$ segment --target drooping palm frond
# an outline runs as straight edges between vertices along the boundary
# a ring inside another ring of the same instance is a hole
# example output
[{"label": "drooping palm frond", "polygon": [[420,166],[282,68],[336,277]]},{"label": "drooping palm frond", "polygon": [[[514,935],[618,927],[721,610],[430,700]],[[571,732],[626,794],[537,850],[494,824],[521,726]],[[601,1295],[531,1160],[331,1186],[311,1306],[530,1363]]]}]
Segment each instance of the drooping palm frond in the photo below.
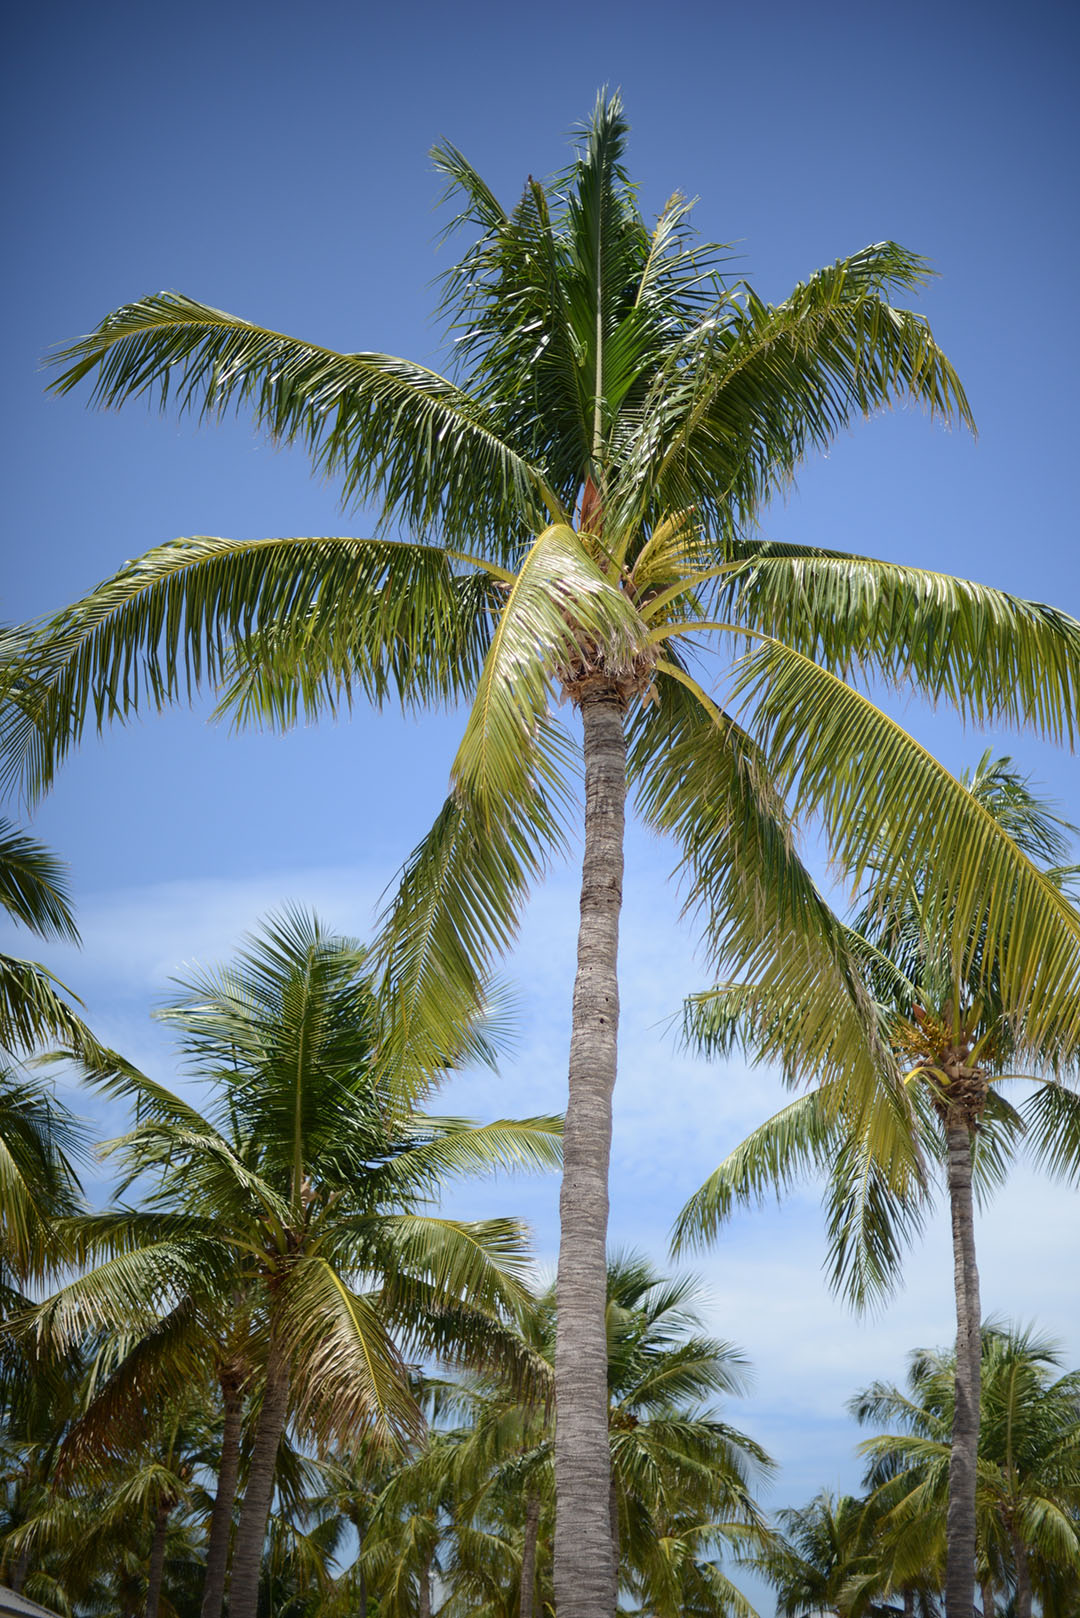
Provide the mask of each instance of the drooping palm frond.
[{"label": "drooping palm frond", "polygon": [[514,938],[525,899],[563,839],[561,805],[534,780],[528,800],[491,819],[460,790],[448,798],[432,828],[406,862],[397,892],[381,917],[372,959],[382,973],[386,1023],[382,1060],[388,1072],[413,1095],[423,1093],[442,1069],[487,1052],[474,1036],[483,1025],[491,966]]},{"label": "drooping palm frond", "polygon": [[860,674],[901,686],[911,684],[934,703],[943,699],[976,724],[1030,725],[1057,741],[1073,741],[1080,702],[1080,624],[1065,612],[956,577],[860,556],[779,555],[768,545],[732,571],[722,593],[723,616],[778,640],[845,679]]},{"label": "drooping palm frond", "polygon": [[47,789],[57,765],[81,737],[89,719],[100,729],[142,710],[188,699],[200,688],[221,690],[220,708],[239,719],[288,727],[302,714],[333,713],[358,689],[376,703],[397,699],[403,706],[456,701],[476,684],[490,638],[501,570],[455,561],[440,547],[390,541],[324,537],[237,541],[194,536],[153,548],[43,627],[27,647],[26,662],[33,674],[32,692],[25,698],[35,723],[9,740],[8,765],[32,796]]},{"label": "drooping palm frond", "polygon": [[0,905],[15,919],[42,937],[57,937],[77,942],[78,934],[71,908],[65,864],[41,842],[21,831],[6,819],[0,819]]},{"label": "drooping palm frond", "polygon": [[351,1288],[338,1269],[315,1252],[289,1268],[279,1294],[278,1330],[298,1381],[299,1419],[313,1424],[322,1434],[366,1432],[398,1446],[420,1430],[420,1416],[401,1355],[387,1329],[386,1316],[378,1301]]},{"label": "drooping palm frond", "polygon": [[507,557],[546,508],[556,518],[561,512],[540,471],[501,438],[489,410],[473,396],[437,374],[406,360],[378,353],[341,353],[263,328],[174,292],[161,292],[116,310],[91,334],[55,355],[52,363],[65,368],[52,386],[63,394],[90,376],[94,402],[114,407],[136,395],[206,417],[246,405],[258,425],[280,443],[299,442],[320,472],[340,479],[345,503],[379,503],[387,520],[400,519],[419,535],[435,529],[458,539],[496,544]]},{"label": "drooping palm frond", "polygon": [[1080,972],[1080,916],[963,786],[897,724],[858,692],[790,647],[769,639],[743,658],[737,681],[738,695],[752,710],[752,728],[781,786],[793,789],[797,811],[820,814],[833,851],[858,882],[871,858],[879,880],[898,886],[911,869],[925,874],[923,900],[928,928],[948,926],[950,936],[968,939],[958,970],[966,975],[977,940],[986,958],[994,960],[1004,1004],[1024,1022],[1017,1034],[1019,1051],[1037,1049],[1043,1061],[1066,1060],[1080,1038],[1080,1001],[1074,991]]},{"label": "drooping palm frond", "polygon": [[643,704],[632,729],[629,768],[646,821],[673,836],[681,847],[688,908],[700,913],[716,966],[757,984],[769,1010],[770,1055],[781,1060],[787,1072],[836,1081],[826,1094],[851,1117],[863,1117],[877,1153],[902,1185],[914,1167],[906,1106],[896,1066],[879,1030],[876,1012],[852,953],[846,929],[831,912],[796,853],[792,822],[765,769],[761,753],[746,732],[672,664],[662,662],[652,704]]},{"label": "drooping palm frond", "polygon": [[41,964],[0,953],[0,1047],[9,1053],[30,1051],[48,1041],[83,1050],[93,1049],[94,1039],[65,996],[79,1003],[72,991]]},{"label": "drooping palm frond", "polygon": [[527,1169],[544,1170],[557,1169],[561,1161],[562,1118],[554,1115],[512,1120],[502,1119],[478,1126],[462,1119],[415,1116],[410,1125],[415,1138],[385,1166],[385,1182],[423,1189],[452,1176]]}]

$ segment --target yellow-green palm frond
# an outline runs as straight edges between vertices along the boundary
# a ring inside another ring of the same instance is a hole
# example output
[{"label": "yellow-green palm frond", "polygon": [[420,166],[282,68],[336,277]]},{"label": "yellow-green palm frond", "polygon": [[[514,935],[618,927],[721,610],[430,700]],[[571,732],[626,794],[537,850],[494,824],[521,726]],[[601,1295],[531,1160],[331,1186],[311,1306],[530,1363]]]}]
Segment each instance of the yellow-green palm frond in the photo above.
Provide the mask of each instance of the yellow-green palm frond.
[{"label": "yellow-green palm frond", "polygon": [[736,693],[752,712],[751,724],[780,789],[792,792],[796,813],[819,814],[835,856],[859,883],[873,859],[875,880],[899,890],[907,870],[927,873],[923,903],[931,947],[957,941],[961,977],[979,969],[974,953],[995,964],[1004,1014],[1017,1021],[1017,1047],[1051,1063],[1070,1060],[1080,1041],[1080,915],[1013,842],[986,808],[893,720],[861,694],[793,648],[769,639],[741,659]]},{"label": "yellow-green palm frond", "polygon": [[908,1106],[845,929],[826,904],[795,851],[793,826],[754,741],[669,659],[659,665],[653,704],[643,705],[632,726],[629,770],[646,821],[673,836],[682,850],[687,909],[700,916],[711,955],[718,967],[756,983],[761,1003],[769,1008],[770,1054],[792,1075],[833,1081],[825,1094],[853,1120],[860,1119],[890,1175],[902,1186],[915,1167]]},{"label": "yellow-green palm frond", "polygon": [[325,537],[235,541],[199,536],[159,545],[103,583],[75,605],[40,627],[25,656],[34,678],[26,703],[35,721],[7,739],[6,768],[33,796],[49,787],[57,766],[83,734],[88,721],[100,729],[140,712],[190,698],[198,688],[222,689],[220,708],[245,721],[285,725],[348,705],[354,686],[376,703],[398,699],[406,708],[429,702],[454,702],[473,687],[484,662],[499,594],[496,576],[453,559],[439,547],[380,540]]},{"label": "yellow-green palm frond", "polygon": [[733,570],[723,592],[725,616],[780,641],[844,678],[861,673],[899,685],[911,684],[932,701],[945,700],[976,724],[1029,725],[1056,741],[1074,741],[1080,697],[1080,623],[1063,611],[959,578],[860,556],[779,554],[765,544]]},{"label": "yellow-green palm frond", "polygon": [[498,534],[505,552],[555,502],[539,470],[501,438],[489,411],[452,382],[410,361],[373,352],[341,353],[258,326],[174,292],[161,292],[115,310],[94,332],[54,356],[53,363],[64,368],[53,386],[61,394],[91,377],[94,402],[114,407],[140,394],[164,407],[215,416],[242,404],[277,442],[301,444],[321,473],[340,478],[344,501],[380,504],[387,519],[401,519],[417,534],[433,530],[487,543]]},{"label": "yellow-green palm frond", "polygon": [[523,561],[498,620],[453,769],[453,779],[490,818],[504,804],[517,802],[527,793],[530,775],[540,769],[550,783],[558,766],[539,755],[536,740],[545,727],[554,685],[600,667],[613,679],[629,675],[648,643],[639,616],[623,592],[613,586],[587,552],[581,538],[567,526],[553,525],[540,534]]},{"label": "yellow-green palm frond", "polygon": [[389,1333],[380,1301],[352,1289],[334,1266],[317,1254],[304,1257],[287,1271],[276,1294],[276,1327],[292,1367],[298,1419],[325,1435],[364,1432],[399,1446],[422,1429],[422,1418],[409,1383],[408,1371]]}]

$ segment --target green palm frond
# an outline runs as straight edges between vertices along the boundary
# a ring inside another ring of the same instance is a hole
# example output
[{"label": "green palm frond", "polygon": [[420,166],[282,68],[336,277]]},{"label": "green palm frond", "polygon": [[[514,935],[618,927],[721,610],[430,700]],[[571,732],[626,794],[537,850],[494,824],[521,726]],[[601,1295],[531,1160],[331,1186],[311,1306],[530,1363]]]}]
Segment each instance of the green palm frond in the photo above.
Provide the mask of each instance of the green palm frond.
[{"label": "green palm frond", "polygon": [[409,1383],[407,1369],[389,1333],[377,1300],[354,1291],[332,1265],[315,1253],[290,1269],[279,1295],[278,1329],[291,1363],[301,1369],[298,1389],[301,1420],[313,1423],[320,1432],[369,1432],[399,1445],[419,1431],[423,1422]]},{"label": "green palm frond", "polygon": [[341,478],[345,503],[380,503],[387,520],[398,518],[419,534],[437,528],[448,535],[488,542],[497,534],[507,552],[546,507],[556,516],[560,511],[539,470],[501,438],[488,410],[450,381],[410,361],[378,353],[340,353],[263,328],[173,292],[162,292],[116,310],[91,334],[53,356],[53,363],[64,368],[53,387],[63,394],[90,376],[94,402],[112,407],[141,394],[164,409],[172,400],[179,411],[215,416],[242,404],[277,442],[301,444],[320,473]]},{"label": "green palm frond", "polygon": [[1054,1176],[1071,1184],[1080,1183],[1080,1094],[1061,1084],[1043,1080],[1035,1092],[1022,1103],[1020,1109],[1025,1131],[1025,1144],[1037,1163]]},{"label": "green palm frond", "polygon": [[395,1157],[387,1168],[388,1180],[400,1179],[403,1183],[424,1185],[457,1175],[490,1173],[500,1170],[526,1170],[545,1171],[559,1168],[561,1161],[562,1118],[556,1115],[512,1120],[500,1119],[476,1127],[461,1119],[416,1116],[413,1126],[420,1138]]},{"label": "green palm frond", "polygon": [[289,726],[298,718],[347,706],[354,686],[377,704],[392,698],[407,707],[432,701],[454,702],[474,687],[485,656],[498,599],[498,574],[454,560],[440,547],[376,540],[323,537],[234,541],[201,536],[171,541],[146,553],[43,627],[25,654],[33,676],[33,726],[8,740],[9,767],[34,795],[49,787],[56,765],[79,740],[90,717],[99,729],[143,709],[190,698],[197,688],[222,688],[221,707],[240,719]]},{"label": "green palm frond", "polygon": [[677,1256],[693,1246],[710,1244],[737,1207],[762,1203],[770,1191],[779,1196],[832,1162],[843,1130],[835,1109],[817,1089],[793,1101],[757,1128],[718,1166],[680,1212],[672,1235],[672,1250]]},{"label": "green palm frond", "polygon": [[715,317],[706,317],[654,380],[633,457],[623,474],[627,518],[636,503],[639,521],[647,510],[683,509],[696,504],[708,528],[719,536],[733,535],[735,513],[746,522],[791,480],[799,463],[814,449],[824,450],[850,422],[898,399],[911,398],[945,419],[972,425],[971,413],[960,382],[923,317],[886,302],[891,292],[916,289],[927,277],[927,262],[891,241],[874,245],[815,274],[778,306],[764,304],[745,283],[728,296]]},{"label": "green palm frond", "polygon": [[483,1312],[504,1309],[512,1312],[522,1305],[526,1295],[522,1278],[530,1262],[525,1228],[519,1220],[509,1218],[463,1221],[411,1213],[386,1215],[379,1223],[378,1240],[392,1262],[384,1264],[389,1276],[386,1286],[387,1305],[393,1309],[407,1308],[414,1278],[450,1305],[466,1301]]},{"label": "green palm frond", "polygon": [[630,674],[635,658],[646,650],[646,638],[639,617],[625,595],[608,581],[571,528],[554,525],[539,535],[522,563],[499,619],[452,772],[454,780],[490,818],[500,804],[521,800],[538,765],[551,782],[552,773],[535,743],[544,730],[554,682],[595,665]]},{"label": "green palm frond", "polygon": [[475,1039],[486,1013],[489,969],[514,938],[525,897],[546,868],[551,848],[562,846],[561,809],[534,782],[531,798],[516,817],[505,814],[486,822],[483,813],[460,791],[448,798],[434,825],[406,863],[396,895],[382,915],[372,957],[383,973],[387,1024],[383,1054],[384,1065],[411,1094],[424,1093],[439,1072],[466,1059],[486,1056],[486,1046]]},{"label": "green palm frond", "polygon": [[740,566],[725,589],[724,613],[735,621],[778,640],[844,678],[860,673],[900,686],[911,684],[934,703],[943,699],[976,724],[1030,725],[1055,741],[1074,741],[1080,696],[1080,623],[1062,611],[955,577],[864,557],[779,556],[766,552]]},{"label": "green palm frond", "polygon": [[876,1012],[851,951],[848,932],[829,909],[795,851],[793,825],[764,768],[763,758],[748,735],[672,664],[663,663],[657,680],[655,702],[643,706],[630,731],[629,771],[646,822],[674,836],[682,849],[687,908],[701,914],[711,952],[718,965],[757,984],[773,1059],[779,1059],[787,1072],[832,1081],[827,1094],[853,1118],[862,1117],[880,1160],[902,1185],[915,1166],[907,1110],[894,1061],[880,1033]]},{"label": "green palm frond", "polygon": [[64,997],[68,995],[79,1003],[72,991],[43,966],[32,961],[0,953],[0,1047],[9,1052],[28,1051],[50,1041],[84,1051],[94,1045],[93,1036]]},{"label": "green palm frond", "polygon": [[0,818],[0,905],[14,918],[42,937],[57,937],[77,942],[78,935],[71,909],[66,866],[41,842],[21,831],[6,819]]},{"label": "green palm frond", "polygon": [[[819,813],[836,856],[860,881],[872,852],[877,879],[898,888],[910,870],[925,872],[924,908],[930,927],[949,917],[950,935],[969,938],[968,953],[980,940],[984,958],[994,960],[1007,1013],[1025,1018],[1017,1034],[1019,1050],[1037,1049],[1043,1060],[1068,1059],[1080,1039],[1080,1001],[1074,991],[1080,972],[1080,916],[963,786],[896,723],[851,687],[780,641],[766,641],[742,660],[737,693],[754,707],[753,727],[781,785],[795,789],[796,811]],[[964,976],[973,962],[962,958],[957,967]]]},{"label": "green palm frond", "polygon": [[[34,1313],[33,1329],[38,1338],[62,1349],[74,1346],[85,1336],[109,1331],[123,1336],[156,1331],[162,1318],[175,1308],[185,1294],[210,1293],[228,1265],[223,1246],[212,1238],[177,1237],[154,1243],[148,1242],[120,1252],[63,1286]],[[96,1232],[93,1241],[77,1240],[76,1221],[64,1221],[73,1248],[88,1252],[105,1244],[105,1232]]]}]

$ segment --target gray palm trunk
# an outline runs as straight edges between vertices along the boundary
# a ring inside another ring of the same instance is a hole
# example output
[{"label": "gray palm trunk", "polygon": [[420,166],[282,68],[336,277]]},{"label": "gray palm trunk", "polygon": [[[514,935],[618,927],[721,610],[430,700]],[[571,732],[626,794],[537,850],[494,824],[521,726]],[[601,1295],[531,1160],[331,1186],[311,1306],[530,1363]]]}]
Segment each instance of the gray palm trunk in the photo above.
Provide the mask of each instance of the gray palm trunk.
[{"label": "gray palm trunk", "polygon": [[615,1613],[616,1581],[611,1538],[606,1321],[606,1256],[609,1163],[618,1020],[617,947],[622,888],[626,782],[626,746],[623,702],[613,683],[599,683],[579,697],[584,730],[585,830],[576,979],[574,989],[560,1213],[561,1233],[557,1280],[556,1395],[556,1518],[553,1576],[558,1618],[604,1618]]},{"label": "gray palm trunk", "polygon": [[957,1324],[954,1416],[949,1471],[949,1495],[947,1517],[946,1618],[974,1618],[976,1530],[976,1468],[979,1433],[981,1366],[981,1311],[975,1250],[972,1186],[973,1129],[965,1117],[952,1110],[946,1120],[948,1155],[948,1184],[951,1215]]},{"label": "gray palm trunk", "polygon": [[519,1609],[519,1618],[533,1618],[535,1599],[536,1565],[541,1508],[540,1494],[532,1489],[526,1496]]},{"label": "gray palm trunk", "polygon": [[160,1602],[163,1581],[168,1525],[174,1501],[166,1496],[159,1501],[155,1511],[154,1530],[149,1564],[146,1609],[146,1618],[157,1618]]},{"label": "gray palm trunk", "polygon": [[262,1403],[256,1427],[249,1472],[234,1548],[229,1596],[229,1618],[256,1618],[262,1558],[274,1488],[277,1455],[285,1425],[290,1387],[289,1367],[280,1345],[271,1330]]},{"label": "gray palm trunk", "polygon": [[220,1618],[223,1606],[230,1540],[238,1477],[244,1398],[242,1376],[230,1371],[221,1375],[224,1415],[221,1460],[209,1530],[205,1579],[200,1618]]},{"label": "gray palm trunk", "polygon": [[431,1571],[432,1556],[430,1550],[424,1556],[421,1562],[418,1577],[418,1612],[419,1618],[431,1618],[432,1606],[432,1594]]},{"label": "gray palm trunk", "polygon": [[986,1580],[981,1584],[982,1618],[995,1618],[996,1608],[992,1581]]},{"label": "gray palm trunk", "polygon": [[1016,1618],[1032,1618],[1032,1609],[1033,1593],[1026,1545],[1014,1530],[1011,1535],[1013,1546],[1015,1573],[1015,1608]]}]

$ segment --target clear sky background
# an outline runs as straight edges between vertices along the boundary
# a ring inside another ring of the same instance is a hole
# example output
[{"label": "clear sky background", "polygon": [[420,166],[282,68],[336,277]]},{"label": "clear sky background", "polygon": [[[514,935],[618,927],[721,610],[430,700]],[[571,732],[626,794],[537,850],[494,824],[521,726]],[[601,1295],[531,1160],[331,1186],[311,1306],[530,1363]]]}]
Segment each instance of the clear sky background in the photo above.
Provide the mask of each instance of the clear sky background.
[{"label": "clear sky background", "polygon": [[[856,427],[764,519],[770,536],[843,547],[951,571],[1078,611],[1076,525],[1077,20],[1072,4],[744,5],[624,2],[515,8],[472,0],[390,8],[328,1],[183,7],[39,0],[7,24],[6,364],[1,378],[8,531],[2,615],[18,620],[55,610],[138,553],[172,536],[367,533],[364,512],[344,513],[298,452],[275,452],[241,419],[202,429],[131,406],[112,416],[43,393],[42,357],[122,303],[165,287],[337,349],[377,348],[441,364],[432,280],[448,262],[428,148],[442,136],[461,146],[504,199],[566,162],[566,138],[604,84],[621,86],[633,128],[630,161],[648,217],[677,189],[698,197],[702,234],[732,244],[734,267],[771,300],[823,263],[889,236],[931,257],[939,274],[920,303],[964,379],[980,429],[978,442],[901,409]],[[460,715],[407,720],[358,708],[351,721],[277,737],[208,726],[206,711],[173,712],[84,745],[33,824],[71,863],[85,948],[45,956],[81,994],[102,1034],[171,1079],[176,1067],[147,1015],[183,962],[225,956],[262,913],[286,900],[314,904],[340,929],[367,934],[378,898],[442,801]],[[699,1269],[712,1328],[746,1348],[758,1371],[754,1395],[729,1412],[784,1464],[771,1503],[804,1502],[818,1487],[857,1488],[860,1470],[843,1401],[874,1376],[901,1377],[908,1348],[951,1340],[951,1261],[941,1220],[909,1260],[905,1289],[877,1321],[854,1323],[825,1290],[816,1190],[738,1221]],[[675,1212],[725,1152],[781,1099],[768,1075],[689,1061],[664,1028],[684,993],[704,981],[669,880],[673,852],[637,830],[629,839],[623,960],[624,1028],[613,1169],[612,1241],[663,1256]],[[572,864],[536,896],[510,969],[520,988],[521,1050],[500,1076],[457,1080],[447,1104],[482,1116],[563,1107],[576,896]],[[985,1311],[1039,1322],[1080,1363],[1075,1196],[1019,1170],[980,1224]],[[910,727],[954,769],[972,764],[986,745],[1013,753],[1080,822],[1077,761],[1029,738],[966,734],[949,716],[899,704]],[[542,1264],[554,1261],[557,1187],[504,1181],[457,1196],[462,1211],[525,1210]]]}]

